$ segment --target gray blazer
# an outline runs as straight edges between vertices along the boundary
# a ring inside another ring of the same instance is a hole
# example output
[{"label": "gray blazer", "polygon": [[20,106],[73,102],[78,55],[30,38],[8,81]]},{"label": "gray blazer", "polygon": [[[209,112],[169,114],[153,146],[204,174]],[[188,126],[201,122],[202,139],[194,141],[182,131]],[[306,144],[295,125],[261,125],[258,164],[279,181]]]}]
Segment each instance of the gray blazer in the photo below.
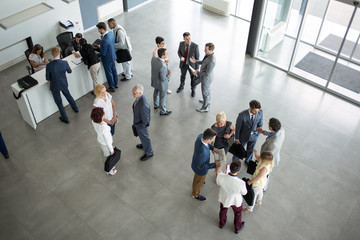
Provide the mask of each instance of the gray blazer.
[{"label": "gray blazer", "polygon": [[151,62],[151,86],[161,91],[167,91],[168,87],[168,83],[170,79],[170,77],[168,74],[168,68],[165,62],[160,59],[161,58],[156,57],[152,57]]},{"label": "gray blazer", "polygon": [[150,116],[150,105],[148,100],[145,94],[144,93],[132,107],[133,109],[133,124],[138,128],[144,128],[149,126],[150,124],[151,117]]},{"label": "gray blazer", "polygon": [[211,83],[214,77],[213,76],[213,70],[215,66],[216,62],[216,59],[214,53],[210,54],[212,55],[207,55],[207,57],[201,61],[197,61],[197,63],[201,65],[201,67],[199,75],[202,83]]},{"label": "gray blazer", "polygon": [[[196,70],[197,69],[199,68],[198,64],[196,62],[195,64],[189,61],[189,58],[194,57],[197,61],[199,58],[199,49],[197,44],[193,42],[192,41],[188,50],[187,60],[188,64],[189,65]],[[183,41],[179,43],[178,54],[179,58],[184,57],[185,53],[185,41]],[[180,60],[180,62],[179,67],[181,68],[183,67],[185,63]]]},{"label": "gray blazer", "polygon": [[[276,134],[265,140],[261,147],[261,152],[265,151],[269,151],[273,153],[274,157],[274,162],[275,166],[278,166],[280,161],[280,151],[285,138],[285,130],[281,128]],[[272,132],[266,131],[264,129],[263,134],[267,136]]]},{"label": "gray blazer", "polygon": [[240,141],[242,144],[247,143],[249,139],[252,132],[257,138],[259,134],[256,129],[263,126],[263,114],[262,110],[259,110],[258,115],[257,113],[254,117],[254,123],[251,123],[250,115],[249,113],[249,109],[247,109],[241,112],[240,112],[237,118],[236,122],[235,135],[235,139]]}]

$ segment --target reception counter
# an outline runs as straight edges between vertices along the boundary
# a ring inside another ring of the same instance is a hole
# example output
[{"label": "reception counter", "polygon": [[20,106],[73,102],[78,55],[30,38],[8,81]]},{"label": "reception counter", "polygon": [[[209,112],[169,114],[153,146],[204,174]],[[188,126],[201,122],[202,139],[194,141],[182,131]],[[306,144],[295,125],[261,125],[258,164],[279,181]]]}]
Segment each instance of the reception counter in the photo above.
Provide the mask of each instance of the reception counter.
[{"label": "reception counter", "polygon": [[[51,115],[59,111],[54,101],[50,88],[50,84],[45,77],[45,69],[30,75],[39,82],[37,85],[29,89],[22,92],[22,96],[16,100],[23,119],[26,122],[35,129],[37,128],[37,124]],[[62,60],[67,60],[72,71],[69,75],[67,72],[68,87],[71,94],[75,101],[86,94],[93,90],[93,82],[90,73],[87,68],[83,63],[75,64],[75,57],[73,54]],[[101,84],[106,82],[105,73],[103,67],[101,67],[98,80]],[[17,82],[11,85],[12,91],[18,97],[18,93],[22,90]],[[123,72],[121,64],[115,63],[118,74]],[[65,106],[69,105],[66,99],[61,93],[63,104]]]}]

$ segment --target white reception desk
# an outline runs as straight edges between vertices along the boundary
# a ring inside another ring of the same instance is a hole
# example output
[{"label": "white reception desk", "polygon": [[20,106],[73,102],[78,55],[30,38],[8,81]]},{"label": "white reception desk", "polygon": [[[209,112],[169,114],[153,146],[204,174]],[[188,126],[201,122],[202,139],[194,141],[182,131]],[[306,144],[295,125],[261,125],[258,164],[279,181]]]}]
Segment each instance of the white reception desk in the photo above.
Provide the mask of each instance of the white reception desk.
[{"label": "white reception desk", "polygon": [[[16,100],[22,116],[25,122],[26,122],[35,129],[37,128],[37,124],[46,118],[58,111],[57,105],[55,103],[50,88],[50,84],[45,77],[45,69],[35,73],[31,76],[38,81],[37,85],[23,92],[21,98]],[[62,60],[67,60],[73,73],[67,74],[67,78],[70,92],[75,101],[76,100],[93,90],[93,85],[91,76],[86,65],[82,63],[77,65],[71,61],[76,59],[73,54]],[[105,73],[103,67],[101,67],[98,79],[100,83],[106,82]],[[17,97],[21,89],[17,82],[11,85],[12,90]],[[118,74],[123,73],[122,65],[115,63]],[[65,106],[69,105],[66,99],[61,93],[63,104]]]}]

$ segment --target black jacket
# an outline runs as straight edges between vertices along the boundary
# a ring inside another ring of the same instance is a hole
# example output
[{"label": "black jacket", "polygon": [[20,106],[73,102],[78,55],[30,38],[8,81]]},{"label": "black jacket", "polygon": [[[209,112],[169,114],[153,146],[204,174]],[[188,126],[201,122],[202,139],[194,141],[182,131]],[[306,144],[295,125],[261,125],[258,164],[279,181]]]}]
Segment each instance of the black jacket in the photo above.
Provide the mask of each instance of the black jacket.
[{"label": "black jacket", "polygon": [[88,44],[86,44],[80,49],[80,53],[83,59],[84,64],[88,66],[88,69],[93,65],[101,61],[100,60],[97,56],[96,57],[95,51],[92,45]]}]

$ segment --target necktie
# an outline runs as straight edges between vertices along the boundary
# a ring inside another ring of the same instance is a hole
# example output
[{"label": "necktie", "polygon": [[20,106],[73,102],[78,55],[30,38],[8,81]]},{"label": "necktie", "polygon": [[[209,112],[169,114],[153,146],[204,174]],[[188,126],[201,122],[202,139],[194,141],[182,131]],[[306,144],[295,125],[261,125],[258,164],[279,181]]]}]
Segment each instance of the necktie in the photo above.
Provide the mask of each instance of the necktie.
[{"label": "necktie", "polygon": [[205,55],[203,59],[203,61],[209,56],[207,55]]},{"label": "necktie", "polygon": [[188,62],[187,61],[188,49],[188,45],[186,45],[186,47],[184,57],[184,63]]},{"label": "necktie", "polygon": [[253,125],[254,119],[254,115],[251,115],[251,122]]}]

